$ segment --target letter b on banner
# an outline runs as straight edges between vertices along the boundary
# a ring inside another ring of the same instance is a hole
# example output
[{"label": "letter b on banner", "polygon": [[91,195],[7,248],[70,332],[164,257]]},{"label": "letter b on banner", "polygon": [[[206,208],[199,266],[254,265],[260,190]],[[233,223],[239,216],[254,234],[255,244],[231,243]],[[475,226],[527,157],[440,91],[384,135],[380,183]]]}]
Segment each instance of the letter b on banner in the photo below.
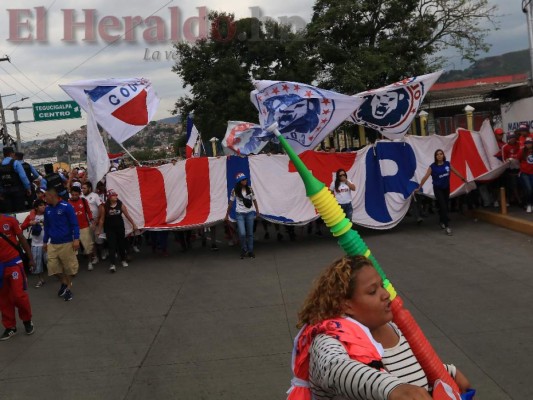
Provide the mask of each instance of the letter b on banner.
[{"label": "letter b on banner", "polygon": [[366,158],[365,210],[368,215],[377,222],[384,223],[388,223],[394,221],[389,210],[394,210],[393,204],[388,205],[386,193],[398,193],[402,195],[404,199],[407,199],[419,184],[411,180],[414,176],[416,169],[416,158],[412,148],[408,143],[382,142],[375,145],[375,151],[368,150]]}]

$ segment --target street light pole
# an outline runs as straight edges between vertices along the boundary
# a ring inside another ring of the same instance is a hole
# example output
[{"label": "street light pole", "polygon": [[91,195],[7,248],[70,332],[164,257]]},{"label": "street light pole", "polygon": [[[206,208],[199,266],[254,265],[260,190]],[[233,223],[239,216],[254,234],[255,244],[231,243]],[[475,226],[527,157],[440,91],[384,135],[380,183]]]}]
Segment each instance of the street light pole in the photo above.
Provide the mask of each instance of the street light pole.
[{"label": "street light pole", "polygon": [[[8,135],[7,125],[6,122],[5,118],[5,114],[2,102],[2,97],[0,94],[0,116],[2,119],[3,133],[4,135]],[[11,62],[10,61],[9,57],[5,56],[7,57],[0,58],[0,62],[5,61]]]},{"label": "street light pole", "polygon": [[528,31],[529,44],[530,58],[530,83],[533,78],[533,0],[522,0],[522,10],[526,15]]}]

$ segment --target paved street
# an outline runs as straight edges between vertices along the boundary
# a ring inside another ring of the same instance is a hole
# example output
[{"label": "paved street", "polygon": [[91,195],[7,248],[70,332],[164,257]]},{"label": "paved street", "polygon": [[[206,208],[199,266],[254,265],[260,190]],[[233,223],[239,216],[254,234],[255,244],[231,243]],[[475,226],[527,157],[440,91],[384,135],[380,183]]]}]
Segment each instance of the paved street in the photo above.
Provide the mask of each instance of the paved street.
[{"label": "paved street", "polygon": [[[57,297],[58,285],[50,280],[42,289],[29,288],[37,332],[31,337],[24,336],[21,322],[18,336],[0,344],[0,399],[102,399],[265,400],[284,399],[290,380],[290,355],[295,328],[297,310],[317,273],[342,252],[330,236],[317,237],[297,229],[297,242],[264,240],[261,229],[257,234],[257,260],[239,260],[237,249],[220,242],[221,251],[213,253],[196,241],[193,250],[182,255],[176,242],[170,242],[170,258],[153,257],[146,246],[127,267],[112,275],[107,272],[107,264],[99,263],[93,272],[82,271],[74,284],[74,300],[67,304]],[[476,386],[481,400],[533,399],[533,388],[530,382],[532,343],[533,238],[452,214],[454,235],[448,238],[431,219],[418,226],[409,218],[391,232],[362,231],[363,236],[443,360],[455,363]]]}]

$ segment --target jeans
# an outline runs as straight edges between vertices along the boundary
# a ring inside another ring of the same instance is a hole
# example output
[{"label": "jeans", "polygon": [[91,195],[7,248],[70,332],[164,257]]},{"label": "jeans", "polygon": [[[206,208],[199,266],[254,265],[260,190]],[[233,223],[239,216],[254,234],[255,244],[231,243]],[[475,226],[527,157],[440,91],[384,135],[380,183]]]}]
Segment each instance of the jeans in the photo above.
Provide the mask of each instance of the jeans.
[{"label": "jeans", "polygon": [[347,217],[351,222],[352,220],[353,208],[352,203],[348,203],[344,204],[339,204],[346,215],[346,219]]},{"label": "jeans", "polygon": [[526,174],[522,172],[520,176],[521,181],[524,192],[526,205],[533,205],[533,174]]},{"label": "jeans", "polygon": [[238,229],[241,246],[243,252],[253,252],[253,232],[254,222],[256,214],[255,212],[249,212],[247,213],[237,213],[236,218]]},{"label": "jeans", "polygon": [[448,207],[450,192],[449,188],[444,189],[435,187],[433,187],[435,196],[439,207],[439,223],[445,225],[443,226],[448,227],[449,220],[448,213]]}]

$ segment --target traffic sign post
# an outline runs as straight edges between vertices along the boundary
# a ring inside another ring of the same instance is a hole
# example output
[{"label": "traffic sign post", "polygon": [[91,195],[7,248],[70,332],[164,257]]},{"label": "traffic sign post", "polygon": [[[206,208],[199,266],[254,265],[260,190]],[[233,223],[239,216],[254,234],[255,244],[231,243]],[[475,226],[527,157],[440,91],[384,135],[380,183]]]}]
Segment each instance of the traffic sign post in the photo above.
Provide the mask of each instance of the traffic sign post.
[{"label": "traffic sign post", "polygon": [[35,122],[44,121],[59,120],[68,119],[81,118],[81,110],[79,105],[74,101],[63,101],[61,102],[35,103],[33,105],[33,111]]}]

